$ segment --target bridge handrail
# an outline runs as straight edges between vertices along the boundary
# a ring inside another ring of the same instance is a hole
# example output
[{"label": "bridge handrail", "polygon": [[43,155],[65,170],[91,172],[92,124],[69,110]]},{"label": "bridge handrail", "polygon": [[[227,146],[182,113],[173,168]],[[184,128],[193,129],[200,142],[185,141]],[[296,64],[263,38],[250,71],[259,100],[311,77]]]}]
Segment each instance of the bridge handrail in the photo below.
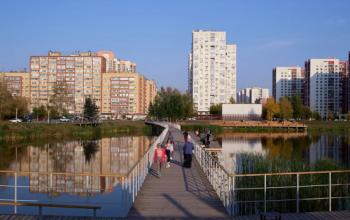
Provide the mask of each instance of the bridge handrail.
[{"label": "bridge handrail", "polygon": [[160,126],[164,128],[162,132],[151,146],[138,162],[136,163],[126,176],[122,177],[122,188],[128,192],[128,203],[130,209],[134,202],[139,191],[143,183],[153,164],[153,160],[155,149],[158,143],[162,143],[165,139],[167,135],[169,130],[169,126],[167,123],[159,122],[147,122],[148,124],[152,124]]},{"label": "bridge handrail", "polygon": [[16,202],[4,201],[0,201],[0,205],[7,206],[34,206],[39,208],[39,214],[41,217],[42,213],[42,207],[64,208],[86,209],[92,209],[93,211],[93,216],[96,217],[96,210],[101,208],[100,206],[88,205],[80,205],[66,204],[62,204],[44,203],[24,202]]},{"label": "bridge handrail", "polygon": [[[350,198],[350,196],[338,196],[332,195],[332,188],[337,187],[350,186],[350,183],[332,183],[332,174],[350,174],[350,170],[339,170],[317,171],[286,172],[274,173],[265,173],[243,174],[234,174],[227,172],[225,168],[221,165],[219,161],[215,158],[200,145],[194,141],[195,148],[194,155],[200,166],[226,209],[231,216],[233,216],[241,210],[236,204],[243,203],[262,202],[264,211],[267,211],[267,203],[278,201],[275,199],[267,199],[267,191],[274,189],[295,189],[296,198],[288,198],[277,200],[280,201],[295,201],[296,212],[299,212],[300,201],[307,200],[327,199],[330,212],[332,209],[332,199],[343,198]],[[328,187],[328,196],[320,198],[303,198],[300,194],[300,188],[313,188],[316,187]],[[295,176],[295,185],[291,185],[273,186],[268,186],[267,181],[267,177],[274,177],[277,176]],[[243,190],[259,190],[264,192],[263,197],[259,200],[249,201],[241,200],[237,200],[236,194]],[[328,180],[326,184],[306,184],[301,185],[299,178],[303,175],[321,175],[319,174],[328,175]],[[252,177],[263,178],[262,185],[257,187],[237,188],[238,178],[244,178],[246,177],[250,178]]]}]

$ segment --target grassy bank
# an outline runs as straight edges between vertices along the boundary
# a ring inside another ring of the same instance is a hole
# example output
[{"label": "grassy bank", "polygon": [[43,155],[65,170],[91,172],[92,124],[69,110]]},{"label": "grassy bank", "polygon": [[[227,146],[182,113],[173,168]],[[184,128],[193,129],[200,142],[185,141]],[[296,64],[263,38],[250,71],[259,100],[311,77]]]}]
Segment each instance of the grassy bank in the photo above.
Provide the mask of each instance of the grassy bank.
[{"label": "grassy bank", "polygon": [[75,139],[80,138],[84,139],[89,138],[94,138],[107,137],[114,136],[120,134],[151,134],[151,129],[149,126],[145,125],[143,121],[114,121],[112,122],[105,122],[100,125],[101,126],[95,127],[88,126],[84,127],[80,127],[80,126],[67,123],[54,124],[34,123],[20,123],[16,124],[7,122],[0,122],[0,139],[5,140],[20,140],[27,139],[25,140],[46,139],[60,140],[63,139]]},{"label": "grassy bank", "polygon": [[[208,127],[214,134],[218,134],[225,131],[231,132],[229,131],[236,132],[293,132],[293,129],[278,128],[270,127],[272,128],[252,127],[244,127],[246,128],[238,127],[224,127],[217,125],[212,125],[207,121],[187,121],[180,124],[183,130],[193,131],[198,130],[204,130]],[[337,133],[341,134],[350,133],[350,122],[323,121],[305,121],[304,123],[307,125],[309,133]]]},{"label": "grassy bank", "polygon": [[225,127],[217,125],[213,125],[203,122],[190,123],[186,122],[187,123],[182,123],[181,126],[182,130],[193,131],[197,130],[201,131],[205,131],[205,129],[210,129],[210,131],[214,134],[220,134],[224,132],[252,132],[256,133],[261,132],[290,132],[297,131],[294,129],[281,128],[269,127],[271,128],[263,127]]},{"label": "grassy bank", "polygon": [[322,132],[341,133],[350,133],[350,122],[345,122],[327,121],[306,121],[305,123],[308,127],[308,131],[311,132]]}]

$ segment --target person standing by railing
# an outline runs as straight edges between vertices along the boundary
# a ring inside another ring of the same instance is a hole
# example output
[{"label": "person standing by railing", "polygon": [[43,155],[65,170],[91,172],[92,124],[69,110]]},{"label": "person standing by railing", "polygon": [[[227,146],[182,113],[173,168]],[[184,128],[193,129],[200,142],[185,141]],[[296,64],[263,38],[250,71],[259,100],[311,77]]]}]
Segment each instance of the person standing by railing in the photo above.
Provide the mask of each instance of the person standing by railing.
[{"label": "person standing by railing", "polygon": [[173,141],[169,139],[168,139],[165,147],[167,159],[167,163],[166,168],[169,168],[170,167],[170,163],[172,155],[174,150]]},{"label": "person standing by railing", "polygon": [[192,159],[192,155],[193,153],[194,147],[193,143],[189,141],[189,137],[187,132],[185,132],[183,133],[184,137],[184,141],[185,141],[183,148],[184,160],[184,164],[182,165],[186,168],[191,168]]},{"label": "person standing by railing", "polygon": [[165,149],[163,149],[160,143],[158,143],[156,148],[155,150],[154,157],[154,161],[156,164],[158,177],[160,178],[161,176],[161,172],[162,164],[165,163],[166,159],[166,156]]}]

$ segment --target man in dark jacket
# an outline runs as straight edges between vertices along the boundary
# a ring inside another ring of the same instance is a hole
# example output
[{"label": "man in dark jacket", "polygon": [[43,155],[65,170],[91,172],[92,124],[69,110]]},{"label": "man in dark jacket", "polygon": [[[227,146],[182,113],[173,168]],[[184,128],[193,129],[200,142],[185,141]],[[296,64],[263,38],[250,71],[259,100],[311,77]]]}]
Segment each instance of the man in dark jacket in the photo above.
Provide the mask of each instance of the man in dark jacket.
[{"label": "man in dark jacket", "polygon": [[191,168],[192,159],[192,155],[193,153],[194,147],[193,143],[188,140],[188,133],[186,132],[184,132],[184,140],[185,142],[183,147],[184,161],[184,165],[182,165],[186,168]]}]

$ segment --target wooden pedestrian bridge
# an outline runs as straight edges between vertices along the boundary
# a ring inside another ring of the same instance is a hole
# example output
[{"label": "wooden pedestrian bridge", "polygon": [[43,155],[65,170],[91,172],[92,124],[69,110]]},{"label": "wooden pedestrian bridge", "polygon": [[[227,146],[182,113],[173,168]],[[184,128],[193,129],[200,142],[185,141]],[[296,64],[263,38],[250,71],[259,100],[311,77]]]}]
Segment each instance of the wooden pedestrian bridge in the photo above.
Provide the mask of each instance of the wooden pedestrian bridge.
[{"label": "wooden pedestrian bridge", "polygon": [[[349,177],[350,171],[333,171],[267,174],[257,174],[237,175],[229,174],[210,153],[206,151],[199,145],[195,143],[195,158],[192,168],[182,168],[183,159],[182,155],[183,135],[177,124],[151,122],[151,124],[164,127],[163,131],[145,154],[128,174],[119,176],[123,191],[127,198],[125,202],[129,210],[127,216],[122,218],[108,218],[98,217],[100,207],[96,205],[71,207],[64,207],[60,204],[55,204],[61,208],[67,208],[90,209],[94,211],[90,217],[41,216],[42,209],[53,206],[47,206],[40,204],[37,216],[11,215],[0,215],[1,220],[23,219],[27,220],[38,219],[141,219],[234,219],[238,220],[249,219],[260,219],[260,215],[278,210],[284,211],[294,209],[292,214],[281,214],[281,219],[288,220],[297,219],[304,220],[327,219],[350,219],[350,211],[332,211],[339,199],[348,200]],[[167,138],[170,131],[175,141],[173,162],[170,168],[163,169],[160,179],[153,169],[153,155],[157,143],[163,143]],[[327,206],[326,212],[304,212],[309,207],[305,203],[318,199],[320,206]],[[318,193],[306,197],[301,193],[307,188],[320,189]],[[321,183],[317,184],[309,181],[309,177],[322,179]],[[17,204],[13,202],[12,206],[26,206],[23,202]],[[28,202],[28,207],[36,205]],[[10,171],[13,176],[19,173]],[[280,180],[282,185],[275,184]],[[339,174],[343,180],[339,182]],[[280,197],[272,197],[277,193]],[[61,175],[52,173],[46,175]]]}]

